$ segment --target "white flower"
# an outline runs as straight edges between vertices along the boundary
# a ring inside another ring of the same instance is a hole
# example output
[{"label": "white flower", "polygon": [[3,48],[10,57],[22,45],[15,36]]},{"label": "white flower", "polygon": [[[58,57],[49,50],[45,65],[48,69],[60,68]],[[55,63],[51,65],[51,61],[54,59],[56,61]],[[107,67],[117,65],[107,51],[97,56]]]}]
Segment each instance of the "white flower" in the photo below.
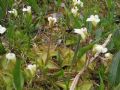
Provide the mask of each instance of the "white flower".
[{"label": "white flower", "polygon": [[6,53],[6,58],[9,60],[16,60],[16,55],[13,53],[8,53],[7,55]]},{"label": "white flower", "polygon": [[26,69],[30,70],[31,74],[34,75],[36,70],[36,64],[32,65],[33,64],[29,64]]},{"label": "white flower", "polygon": [[11,11],[8,11],[8,13],[13,14],[15,16],[19,15],[18,14],[16,9],[12,9]]},{"label": "white flower", "polygon": [[100,21],[100,20],[98,15],[92,15],[88,18],[87,19],[86,21],[92,22],[92,23],[95,27]]},{"label": "white flower", "polygon": [[95,46],[94,44],[93,51],[95,52],[102,53],[106,53],[108,49],[104,47],[101,45],[96,44]]},{"label": "white flower", "polygon": [[53,17],[48,17],[49,25],[49,26],[53,26],[57,21],[57,19]]},{"label": "white flower", "polygon": [[85,40],[87,36],[88,32],[87,34],[87,28],[83,28],[79,29],[74,29],[74,32],[81,35],[82,39]]},{"label": "white flower", "polygon": [[72,14],[76,16],[78,13],[78,8],[77,7],[73,7],[71,10],[71,12],[74,13]]},{"label": "white flower", "polygon": [[3,34],[6,30],[6,28],[1,26],[0,24],[0,34]]},{"label": "white flower", "polygon": [[27,8],[23,8],[22,11],[25,12],[31,13],[31,6],[27,6]]},{"label": "white flower", "polygon": [[73,0],[74,7],[76,5],[81,5],[79,6],[83,7],[83,2],[82,2],[79,0]]},{"label": "white flower", "polygon": [[110,59],[112,58],[112,54],[110,53],[106,53],[105,56],[105,58]]},{"label": "white flower", "polygon": [[83,2],[80,2],[80,6],[83,7]]}]

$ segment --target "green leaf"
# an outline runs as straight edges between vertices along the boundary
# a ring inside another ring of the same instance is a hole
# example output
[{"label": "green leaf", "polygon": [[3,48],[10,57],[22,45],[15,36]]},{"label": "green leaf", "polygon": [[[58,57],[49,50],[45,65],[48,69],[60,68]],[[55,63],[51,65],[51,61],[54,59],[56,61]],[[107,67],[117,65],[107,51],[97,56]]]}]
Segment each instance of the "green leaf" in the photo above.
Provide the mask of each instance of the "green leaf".
[{"label": "green leaf", "polygon": [[61,69],[60,71],[54,73],[54,77],[64,77],[64,70]]},{"label": "green leaf", "polygon": [[64,90],[68,90],[67,89],[65,82],[61,82],[59,81],[55,83],[57,84],[56,85],[60,87]]},{"label": "green leaf", "polygon": [[99,90],[104,90],[104,85],[103,78],[99,72],[100,82]]},{"label": "green leaf", "polygon": [[13,3],[14,5],[14,0],[8,0],[8,6],[11,7],[12,7]]},{"label": "green leaf", "polygon": [[[5,16],[6,12],[7,4],[6,0],[0,0],[0,6],[2,10],[2,16]],[[1,13],[1,12],[0,11],[0,13]]]},{"label": "green leaf", "polygon": [[109,78],[111,83],[111,85],[115,85],[115,86],[119,84],[120,82],[120,70],[119,72],[120,68],[120,51],[117,53],[116,54],[113,58],[113,60],[110,70]]},{"label": "green leaf", "polygon": [[0,21],[3,17],[3,11],[1,7],[0,8]]},{"label": "green leaf", "polygon": [[[15,46],[14,47],[21,51],[27,51],[30,47],[30,39],[28,35],[23,32],[17,31],[16,30],[14,37],[15,35],[14,39],[15,38],[14,42],[15,40]],[[23,40],[23,38],[24,38],[24,39]]]},{"label": "green leaf", "polygon": [[78,40],[77,44],[73,58],[72,63],[72,64],[76,63],[76,59],[79,48],[80,45],[78,44],[80,44],[81,36],[78,36]]},{"label": "green leaf", "polygon": [[47,68],[52,69],[59,69],[59,67],[55,62],[51,61],[49,61],[47,65]]},{"label": "green leaf", "polygon": [[114,34],[113,35],[113,41],[116,49],[119,50],[120,48],[120,40],[119,42],[120,36],[120,30],[116,30]]},{"label": "green leaf", "polygon": [[77,90],[91,90],[91,89],[93,85],[91,81],[83,81],[82,83],[78,84]]},{"label": "green leaf", "polygon": [[101,29],[97,29],[95,33],[96,33],[95,36],[95,38],[96,40],[101,38],[102,34],[103,31]]},{"label": "green leaf", "polygon": [[78,58],[81,58],[88,50],[92,49],[92,48],[94,44],[93,42],[92,44],[90,44],[84,47],[79,49],[78,54]]},{"label": "green leaf", "polygon": [[116,90],[120,90],[120,83],[113,89]]},{"label": "green leaf", "polygon": [[16,60],[16,64],[15,68],[13,72],[14,83],[16,88],[16,90],[23,90],[24,79],[22,74],[21,71],[21,60]]},{"label": "green leaf", "polygon": [[77,43],[77,40],[75,36],[74,37],[70,35],[68,35],[66,39],[65,45],[66,43],[67,47],[69,45],[73,45]]},{"label": "green leaf", "polygon": [[57,0],[56,3],[57,1],[57,6],[60,6],[62,2],[62,0]]},{"label": "green leaf", "polygon": [[0,42],[0,55],[2,55],[6,53],[6,51],[1,41]]},{"label": "green leaf", "polygon": [[9,28],[8,26],[6,35],[8,39],[11,46],[14,44],[15,32],[15,26],[13,22],[9,22]]}]

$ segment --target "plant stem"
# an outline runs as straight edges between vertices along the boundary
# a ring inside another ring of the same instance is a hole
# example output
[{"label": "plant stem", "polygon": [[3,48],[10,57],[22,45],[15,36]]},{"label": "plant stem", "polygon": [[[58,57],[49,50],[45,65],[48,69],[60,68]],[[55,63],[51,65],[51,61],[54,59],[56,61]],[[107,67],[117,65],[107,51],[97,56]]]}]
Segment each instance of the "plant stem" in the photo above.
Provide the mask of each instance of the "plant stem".
[{"label": "plant stem", "polygon": [[[78,82],[79,78],[84,72],[88,67],[90,63],[91,64],[100,54],[99,52],[95,54],[94,57],[92,57],[89,61],[88,59],[84,66],[75,77],[71,85],[70,90],[75,90],[75,88]],[[106,40],[102,46],[105,47],[109,42],[111,38],[112,34],[109,34],[108,38]]]},{"label": "plant stem", "polygon": [[[45,63],[45,67],[47,65],[49,58],[50,49],[51,45],[51,34],[50,32],[48,44],[47,57]],[[52,28],[50,28],[50,31],[52,31]]]}]

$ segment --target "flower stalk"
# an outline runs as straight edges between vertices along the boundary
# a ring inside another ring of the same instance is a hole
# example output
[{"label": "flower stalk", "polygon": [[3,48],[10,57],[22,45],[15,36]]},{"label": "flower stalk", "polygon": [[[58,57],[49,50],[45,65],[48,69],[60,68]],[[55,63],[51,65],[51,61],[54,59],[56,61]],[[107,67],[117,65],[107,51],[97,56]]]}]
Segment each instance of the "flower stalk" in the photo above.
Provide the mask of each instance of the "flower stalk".
[{"label": "flower stalk", "polygon": [[[84,66],[78,73],[73,80],[73,81],[70,87],[70,90],[75,90],[75,88],[77,84],[80,77],[88,67],[100,54],[102,52],[98,52],[91,58],[89,59],[91,60],[87,60]],[[103,47],[107,47],[106,46],[109,42],[112,36],[112,34],[109,34],[109,35],[104,43],[105,44],[102,44]]]}]

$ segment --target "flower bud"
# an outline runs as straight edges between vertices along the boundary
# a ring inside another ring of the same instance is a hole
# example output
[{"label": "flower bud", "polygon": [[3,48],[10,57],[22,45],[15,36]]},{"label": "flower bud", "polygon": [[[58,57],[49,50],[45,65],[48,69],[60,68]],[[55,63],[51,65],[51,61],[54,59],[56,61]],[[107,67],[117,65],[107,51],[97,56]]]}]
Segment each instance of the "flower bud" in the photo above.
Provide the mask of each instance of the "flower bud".
[{"label": "flower bud", "polygon": [[34,65],[30,64],[25,68],[30,71],[31,75],[34,76],[37,68],[35,64]]},{"label": "flower bud", "polygon": [[57,19],[52,17],[48,17],[49,25],[50,27],[54,26],[54,25],[57,21]]},{"label": "flower bud", "polygon": [[8,11],[8,13],[12,14],[16,17],[18,14],[16,9],[12,9],[11,11]]},{"label": "flower bud", "polygon": [[79,5],[82,7],[83,7],[83,2],[79,0],[73,0],[73,4],[74,6]]},{"label": "flower bud", "polygon": [[72,14],[75,16],[79,15],[78,14],[78,8],[77,7],[73,7],[71,10]]},{"label": "flower bud", "polygon": [[106,59],[112,59],[113,55],[110,53],[106,53],[105,56]]},{"label": "flower bud", "polygon": [[3,34],[6,30],[6,28],[1,26],[0,24],[0,34]]},{"label": "flower bud", "polygon": [[7,54],[6,55],[6,59],[9,60],[16,60],[16,55],[13,53],[9,53]]},{"label": "flower bud", "polygon": [[23,8],[22,11],[25,12],[31,13],[31,6],[27,6],[27,8]]},{"label": "flower bud", "polygon": [[87,32],[87,28],[83,28],[79,29],[74,29],[74,32],[80,35],[81,35],[82,39],[85,40],[88,34]]},{"label": "flower bud", "polygon": [[95,46],[94,44],[93,51],[93,52],[98,53],[106,53],[108,49],[104,47],[101,45],[96,44]]}]

